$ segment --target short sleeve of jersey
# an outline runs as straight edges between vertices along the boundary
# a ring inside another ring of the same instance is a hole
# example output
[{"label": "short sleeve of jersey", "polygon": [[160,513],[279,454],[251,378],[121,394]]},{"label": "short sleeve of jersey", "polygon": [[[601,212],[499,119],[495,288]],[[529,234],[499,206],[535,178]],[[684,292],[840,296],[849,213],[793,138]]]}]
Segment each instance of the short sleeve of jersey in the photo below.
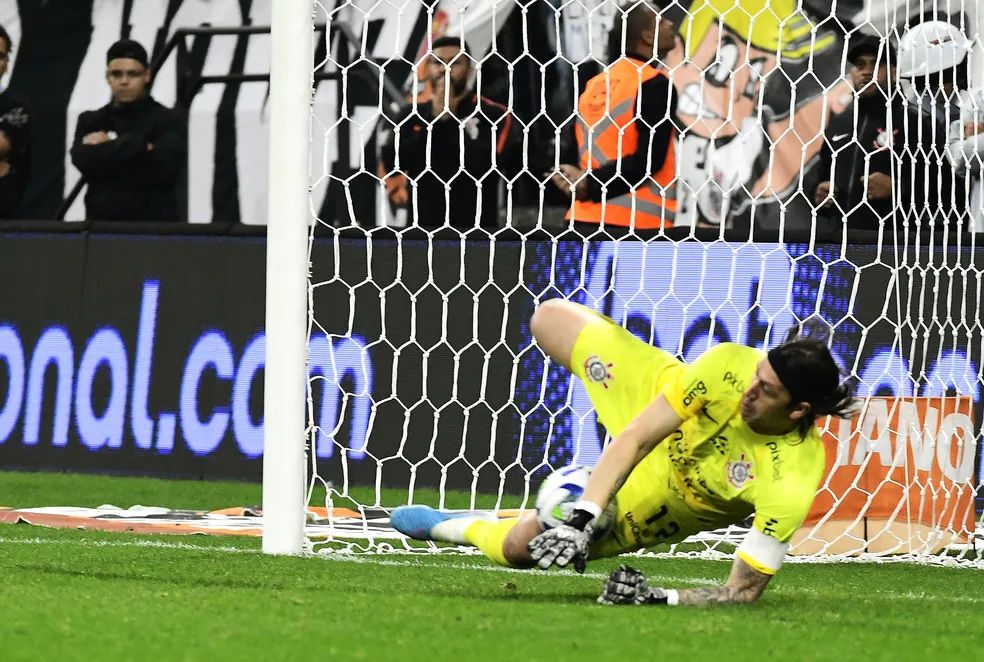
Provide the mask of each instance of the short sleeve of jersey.
[{"label": "short sleeve of jersey", "polygon": [[703,409],[708,403],[720,395],[717,391],[721,388],[721,377],[737,346],[731,343],[721,343],[706,351],[698,359],[678,370],[672,381],[665,386],[662,393],[676,413],[684,420],[691,418]]},{"label": "short sleeve of jersey", "polygon": [[807,518],[815,496],[819,481],[808,480],[792,485],[790,480],[770,484],[763,492],[755,497],[755,514],[753,528],[783,543],[788,543]]}]

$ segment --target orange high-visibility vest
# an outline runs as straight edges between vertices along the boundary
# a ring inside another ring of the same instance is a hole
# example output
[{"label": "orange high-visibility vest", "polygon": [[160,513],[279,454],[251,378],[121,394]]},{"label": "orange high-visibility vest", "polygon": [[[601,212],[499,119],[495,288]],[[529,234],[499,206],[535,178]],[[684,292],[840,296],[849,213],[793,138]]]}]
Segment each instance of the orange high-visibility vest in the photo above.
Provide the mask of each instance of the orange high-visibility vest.
[{"label": "orange high-visibility vest", "polygon": [[[643,138],[640,142],[640,124],[637,120],[637,98],[641,84],[657,76],[667,76],[664,72],[633,58],[623,57],[605,71],[591,79],[579,100],[579,115],[576,128],[581,167],[589,171],[633,153],[640,148],[649,149],[648,131],[651,127],[642,124]],[[605,197],[602,202],[576,201],[567,215],[568,220],[606,224],[643,229],[657,229],[672,226],[677,210],[674,136],[661,169],[648,177],[631,192],[615,197]]]}]

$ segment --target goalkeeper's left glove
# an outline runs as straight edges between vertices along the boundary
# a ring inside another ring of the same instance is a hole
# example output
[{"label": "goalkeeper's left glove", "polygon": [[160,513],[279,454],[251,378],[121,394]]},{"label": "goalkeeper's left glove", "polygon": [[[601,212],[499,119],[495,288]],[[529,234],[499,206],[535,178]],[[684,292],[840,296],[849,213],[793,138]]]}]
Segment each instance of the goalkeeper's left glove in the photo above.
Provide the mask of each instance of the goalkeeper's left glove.
[{"label": "goalkeeper's left glove", "polygon": [[548,570],[553,564],[563,568],[572,561],[576,571],[583,574],[586,568],[590,538],[592,530],[591,521],[595,515],[585,510],[575,509],[567,519],[564,524],[543,532],[530,541],[527,548],[532,558],[541,569]]},{"label": "goalkeeper's left glove", "polygon": [[603,593],[598,599],[599,604],[611,605],[615,604],[626,605],[659,604],[677,604],[677,592],[649,586],[642,573],[626,565],[622,565],[618,570],[614,571],[605,583]]}]

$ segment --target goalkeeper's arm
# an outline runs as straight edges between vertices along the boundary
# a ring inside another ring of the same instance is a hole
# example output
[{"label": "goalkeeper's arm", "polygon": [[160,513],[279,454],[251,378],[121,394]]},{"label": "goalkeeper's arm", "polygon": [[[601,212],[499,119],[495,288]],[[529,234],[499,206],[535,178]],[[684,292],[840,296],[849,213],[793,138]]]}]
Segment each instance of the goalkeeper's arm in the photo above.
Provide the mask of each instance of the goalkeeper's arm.
[{"label": "goalkeeper's arm", "polygon": [[678,590],[650,587],[641,573],[627,566],[623,566],[614,572],[606,582],[603,592],[597,601],[602,604],[642,605],[646,604],[657,605],[747,604],[755,602],[762,594],[773,575],[768,574],[755,569],[738,556],[734,562],[729,580],[724,585]]},{"label": "goalkeeper's arm", "polygon": [[678,590],[649,587],[642,573],[625,566],[614,572],[606,582],[603,592],[598,601],[603,604],[665,604],[669,605],[698,604],[746,604],[755,602],[761,596],[771,579],[782,566],[789,544],[761,531],[754,524],[737,551],[729,579],[724,585]]},{"label": "goalkeeper's arm", "polygon": [[661,442],[682,424],[683,420],[672,407],[664,395],[660,395],[637,416],[604,450],[591,474],[581,500],[577,507],[585,506],[596,516],[603,512],[612,496],[619,490],[635,466]]},{"label": "goalkeeper's arm", "polygon": [[603,512],[611,497],[617,492],[636,465],[661,441],[679,427],[683,420],[661,394],[605,448],[589,479],[582,497],[574,506],[573,511],[562,526],[549,529],[535,537],[528,545],[531,557],[541,569],[548,569],[552,564],[562,568],[572,561],[576,570],[583,573],[587,562],[589,538],[588,527],[593,519]]},{"label": "goalkeeper's arm", "polygon": [[698,604],[721,603],[742,604],[753,603],[761,596],[773,575],[760,572],[747,563],[741,557],[736,557],[727,583],[723,585],[679,590],[678,595],[678,604]]}]

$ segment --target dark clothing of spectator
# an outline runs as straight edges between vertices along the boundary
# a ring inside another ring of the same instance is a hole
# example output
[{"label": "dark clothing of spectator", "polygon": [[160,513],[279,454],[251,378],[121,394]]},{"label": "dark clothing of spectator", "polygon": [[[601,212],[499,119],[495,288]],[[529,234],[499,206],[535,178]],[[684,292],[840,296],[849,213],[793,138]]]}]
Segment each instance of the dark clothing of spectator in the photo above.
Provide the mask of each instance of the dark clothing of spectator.
[{"label": "dark clothing of spectator", "polygon": [[[968,181],[965,173],[957,174],[954,170],[948,154],[950,141],[949,134],[950,129],[954,124],[961,125],[961,99],[956,97],[947,102],[941,94],[936,100],[926,97],[907,104],[914,112],[920,112],[932,132],[920,139],[922,151],[931,155],[934,163],[938,160],[943,164],[939,169],[939,183],[930,187],[930,192],[935,195],[930,201],[928,212],[924,218],[933,218],[941,222],[949,221],[960,222],[973,217],[974,212],[970,211],[973,187],[973,183]],[[967,192],[969,183],[972,192]]]},{"label": "dark clothing of spectator", "polygon": [[499,193],[500,183],[509,179],[516,171],[515,158],[519,150],[513,149],[518,133],[515,122],[505,107],[486,99],[473,95],[462,100],[454,117],[443,116],[435,121],[431,103],[418,100],[416,109],[409,103],[395,119],[396,126],[387,132],[381,154],[382,169],[389,173],[396,171],[410,179],[408,207],[412,220],[422,227],[441,227],[447,220],[452,228],[467,229],[475,227],[477,218],[479,226],[492,230],[498,227],[499,210],[502,204]]},{"label": "dark clothing of spectator", "polygon": [[29,181],[31,170],[31,152],[30,135],[31,113],[28,105],[9,91],[5,91],[0,96],[0,130],[10,144],[12,150],[0,163],[0,219],[13,219],[19,216],[23,197]]},{"label": "dark clothing of spectator", "polygon": [[[818,211],[822,215],[845,215],[848,229],[877,230],[882,219],[888,229],[906,217],[915,222],[925,223],[931,210],[938,210],[943,192],[949,193],[953,180],[951,172],[941,166],[944,162],[945,134],[920,110],[905,103],[899,94],[891,100],[891,124],[884,97],[876,95],[871,98],[860,98],[855,107],[831,119],[826,131],[817,172],[819,180],[832,182],[833,197],[837,204]],[[877,173],[888,175],[893,180],[892,195],[882,199],[871,199],[867,194],[866,178]]]},{"label": "dark clothing of spectator", "polygon": [[[184,123],[179,113],[160,104],[148,96],[134,103],[115,105],[111,103],[97,110],[83,113],[79,118],[71,153],[72,161],[86,179],[88,187],[85,199],[87,219],[123,221],[178,221],[177,186],[180,174],[186,163],[186,153]],[[98,145],[83,145],[84,136],[95,132],[108,132],[113,139]]]}]

